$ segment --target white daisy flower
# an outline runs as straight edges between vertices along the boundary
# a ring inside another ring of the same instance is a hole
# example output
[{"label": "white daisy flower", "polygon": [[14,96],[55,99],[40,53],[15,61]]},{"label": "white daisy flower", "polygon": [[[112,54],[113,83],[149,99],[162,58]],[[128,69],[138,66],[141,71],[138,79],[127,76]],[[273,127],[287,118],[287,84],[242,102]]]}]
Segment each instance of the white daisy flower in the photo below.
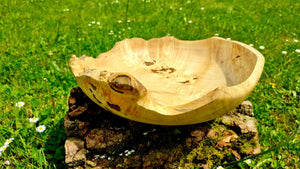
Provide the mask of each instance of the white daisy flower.
[{"label": "white daisy flower", "polygon": [[40,118],[32,117],[34,118],[29,118],[29,121],[32,123],[36,123],[39,119]]},{"label": "white daisy flower", "polygon": [[221,166],[219,166],[215,169],[225,169]]},{"label": "white daisy flower", "polygon": [[90,24],[88,24],[88,26],[93,26]]},{"label": "white daisy flower", "polygon": [[188,23],[192,23],[192,20],[189,20]]},{"label": "white daisy flower", "polygon": [[95,24],[96,22],[97,21],[92,21],[92,24]]},{"label": "white daisy flower", "polygon": [[295,52],[300,53],[300,49],[296,49]]},{"label": "white daisy flower", "polygon": [[21,101],[21,102],[16,103],[16,107],[22,107],[26,104],[25,103]]},{"label": "white daisy flower", "polygon": [[255,46],[253,44],[249,44],[250,48],[251,47]]},{"label": "white daisy flower", "polygon": [[120,20],[118,20],[118,23],[122,23],[122,21]]},{"label": "white daisy flower", "polygon": [[9,138],[9,140],[8,138],[4,144],[4,145],[8,145],[15,139],[13,138]]},{"label": "white daisy flower", "polygon": [[97,25],[100,25],[100,22],[98,20]]},{"label": "white daisy flower", "polygon": [[46,129],[47,128],[43,125],[41,125],[37,127],[36,130],[37,132],[41,132],[40,133],[45,131]]},{"label": "white daisy flower", "polygon": [[5,145],[1,147],[0,148],[0,152],[4,152],[9,146],[10,145]]},{"label": "white daisy flower", "polygon": [[286,55],[287,53],[287,51],[282,51],[282,54]]},{"label": "white daisy flower", "polygon": [[218,32],[217,34],[216,32],[215,36],[219,36]]},{"label": "white daisy flower", "polygon": [[201,10],[204,10],[204,7],[201,7]]},{"label": "white daisy flower", "polygon": [[263,46],[259,46],[259,49],[264,50],[266,48]]},{"label": "white daisy flower", "polygon": [[250,164],[251,163],[251,159],[248,159],[244,160],[245,163]]},{"label": "white daisy flower", "polygon": [[293,41],[297,43],[299,41],[296,39]]}]

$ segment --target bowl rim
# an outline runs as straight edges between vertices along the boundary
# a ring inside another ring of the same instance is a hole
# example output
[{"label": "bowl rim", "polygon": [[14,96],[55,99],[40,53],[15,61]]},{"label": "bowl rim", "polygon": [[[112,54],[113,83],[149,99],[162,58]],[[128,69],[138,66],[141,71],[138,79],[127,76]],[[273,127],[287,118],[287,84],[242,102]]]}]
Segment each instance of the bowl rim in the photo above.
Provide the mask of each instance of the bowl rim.
[{"label": "bowl rim", "polygon": [[[169,38],[176,41],[187,42],[185,41],[192,42],[210,40],[214,41],[215,40],[235,44],[247,49],[255,55],[257,60],[252,71],[248,77],[243,81],[232,86],[228,86],[218,87],[204,95],[190,102],[180,105],[170,106],[166,106],[156,105],[154,110],[148,109],[145,107],[138,104],[138,100],[134,105],[140,107],[135,110],[140,111],[146,112],[136,116],[136,112],[132,117],[130,114],[125,115],[113,110],[109,110],[122,117],[141,122],[149,123],[153,124],[174,125],[180,125],[193,124],[210,120],[214,119],[233,109],[237,106],[248,97],[255,87],[259,80],[263,71],[265,60],[264,56],[260,52],[254,48],[244,43],[238,41],[232,40],[227,40],[223,38],[219,37],[213,37],[205,39],[197,40],[180,40],[172,36],[164,36],[166,37],[154,38],[147,40],[137,37],[132,38],[123,40],[116,43],[113,48],[106,52],[100,54],[98,57],[102,55],[112,51],[120,45],[126,41],[138,39],[148,42],[152,40],[157,40],[165,38]],[[74,68],[72,68],[72,59],[79,59],[72,56],[70,63],[75,78],[80,77],[74,74]],[[156,116],[154,120],[150,115]],[[147,112],[151,112],[148,116]],[[170,112],[168,113],[161,113],[163,112]],[[163,111],[156,111],[161,110]]]}]

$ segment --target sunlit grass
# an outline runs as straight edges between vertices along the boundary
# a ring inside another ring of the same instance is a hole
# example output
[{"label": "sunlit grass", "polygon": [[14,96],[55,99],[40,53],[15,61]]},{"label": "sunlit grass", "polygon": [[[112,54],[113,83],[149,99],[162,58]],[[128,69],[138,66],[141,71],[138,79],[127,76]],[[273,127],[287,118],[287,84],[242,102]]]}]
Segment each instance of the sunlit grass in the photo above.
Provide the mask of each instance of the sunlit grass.
[{"label": "sunlit grass", "polygon": [[[293,135],[300,124],[299,106],[300,84],[300,45],[298,41],[300,37],[300,2],[296,0],[283,1],[277,0],[264,1],[240,0],[214,0],[210,1],[182,0],[175,1],[159,0],[138,0],[132,1],[122,0],[106,1],[88,0],[69,1],[35,0],[0,0],[0,7],[0,137],[0,146],[5,145],[6,139],[15,138],[4,151],[1,151],[0,162],[0,168],[8,166],[15,168],[64,168],[64,139],[63,118],[67,110],[67,100],[70,89],[77,85],[69,68],[68,61],[72,54],[95,56],[112,48],[115,43],[126,38],[139,37],[147,39],[169,35],[179,39],[190,40],[202,39],[217,36],[228,38],[250,44],[264,55],[266,60],[264,71],[258,84],[249,98],[254,105],[255,115],[258,121],[259,138],[263,151],[273,150],[251,159],[251,166],[263,168],[295,168],[299,162],[300,141],[299,134]],[[245,168],[250,167],[245,162],[236,164],[235,167]],[[44,125],[47,129],[40,133],[36,130],[39,125]],[[32,123],[29,118],[38,118],[37,123]],[[216,161],[214,166],[225,166],[221,163]]]}]

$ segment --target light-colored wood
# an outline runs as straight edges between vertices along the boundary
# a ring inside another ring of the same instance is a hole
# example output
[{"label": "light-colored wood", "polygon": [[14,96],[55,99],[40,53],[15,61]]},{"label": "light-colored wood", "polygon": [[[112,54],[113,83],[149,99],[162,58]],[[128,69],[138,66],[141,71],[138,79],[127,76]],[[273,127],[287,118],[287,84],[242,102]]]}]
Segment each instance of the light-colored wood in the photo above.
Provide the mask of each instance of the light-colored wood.
[{"label": "light-colored wood", "polygon": [[177,40],[176,38],[167,36],[162,38],[155,38],[148,41],[139,38],[127,39],[117,43],[112,50],[101,54],[96,58],[83,56],[79,58],[72,56],[70,63],[71,68],[77,82],[82,89],[89,97],[92,100],[100,106],[122,117],[141,122],[153,124],[168,125],[182,125],[200,123],[214,119],[233,109],[246,99],[257,83],[263,70],[264,63],[264,59],[263,55],[253,48],[240,42],[228,40],[221,38],[215,37],[203,40],[189,41]]}]

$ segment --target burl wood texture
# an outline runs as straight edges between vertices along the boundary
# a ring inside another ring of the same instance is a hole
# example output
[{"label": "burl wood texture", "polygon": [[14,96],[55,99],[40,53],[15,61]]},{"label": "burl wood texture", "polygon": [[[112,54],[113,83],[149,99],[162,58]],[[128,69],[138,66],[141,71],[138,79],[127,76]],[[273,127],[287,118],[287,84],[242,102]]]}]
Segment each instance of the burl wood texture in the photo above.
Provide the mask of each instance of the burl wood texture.
[{"label": "burl wood texture", "polygon": [[147,41],[139,38],[127,39],[117,43],[112,50],[101,54],[96,58],[83,56],[79,58],[72,56],[70,63],[73,73],[77,82],[84,92],[96,103],[100,106],[122,117],[141,122],[153,124],[170,125],[180,125],[193,124],[211,120],[216,118],[233,109],[247,98],[257,83],[263,70],[264,62],[264,57],[255,49],[245,44],[235,41],[230,41],[220,38],[215,37],[203,40],[191,41],[187,41],[177,40],[176,38],[167,36],[167,37],[151,39]]}]

